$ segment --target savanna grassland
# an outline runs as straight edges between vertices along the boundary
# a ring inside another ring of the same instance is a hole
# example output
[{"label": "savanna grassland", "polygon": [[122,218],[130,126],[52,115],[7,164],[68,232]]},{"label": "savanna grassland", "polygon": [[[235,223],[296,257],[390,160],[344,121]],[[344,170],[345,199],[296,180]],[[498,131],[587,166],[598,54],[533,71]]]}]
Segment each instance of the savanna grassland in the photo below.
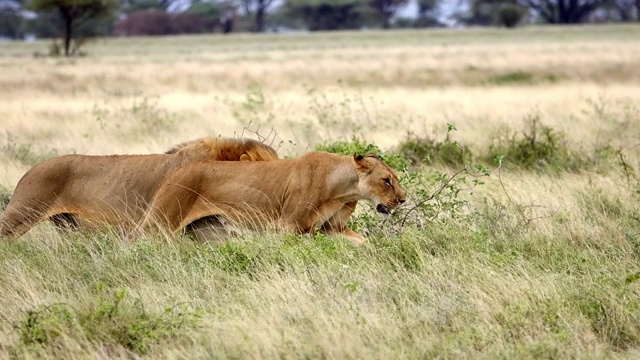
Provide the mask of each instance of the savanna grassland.
[{"label": "savanna grassland", "polygon": [[59,234],[48,224],[40,224],[19,240],[0,243],[0,357],[115,358],[317,358],[350,359],[439,358],[640,358],[640,26],[621,26],[524,28],[515,30],[447,30],[105,39],[87,45],[85,57],[69,59],[43,57],[49,43],[0,43],[0,208],[5,204],[18,180],[34,163],[59,154],[153,153],[193,138],[218,135],[264,137],[286,157],[315,149],[380,152],[399,171],[410,201],[383,223],[365,203],[357,210],[352,226],[371,240],[357,249],[345,240],[321,235],[245,234],[224,245],[196,244],[188,239],[124,239],[114,234]]}]

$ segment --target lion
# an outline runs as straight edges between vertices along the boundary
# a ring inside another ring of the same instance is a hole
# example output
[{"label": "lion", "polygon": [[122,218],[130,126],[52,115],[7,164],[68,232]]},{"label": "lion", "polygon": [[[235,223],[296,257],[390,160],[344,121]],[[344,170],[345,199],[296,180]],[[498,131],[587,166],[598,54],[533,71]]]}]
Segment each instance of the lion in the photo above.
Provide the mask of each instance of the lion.
[{"label": "lion", "polygon": [[139,224],[151,199],[167,174],[190,163],[206,160],[229,161],[245,160],[250,161],[274,160],[279,157],[273,148],[255,140],[227,138],[202,138],[175,146],[163,154],[94,156],[88,155],[64,155],[41,162],[29,170],[18,183],[12,197],[0,219],[0,238],[19,238],[36,224],[49,219],[59,228],[73,229],[81,227],[94,231],[114,226],[124,229]]},{"label": "lion", "polygon": [[354,211],[359,200],[369,201],[380,214],[388,215],[390,210],[405,202],[406,195],[393,170],[373,155],[364,156],[357,154],[346,156],[323,152],[310,152],[296,159],[283,159],[266,162],[246,162],[226,163],[206,161],[190,164],[176,171],[166,178],[153,198],[141,227],[142,231],[161,232],[172,234],[182,229],[197,229],[205,226],[218,227],[211,232],[217,241],[226,231],[222,228],[225,221],[236,227],[261,230],[271,227],[298,234],[319,230],[329,235],[339,235],[347,238],[355,244],[362,244],[366,239],[348,227],[347,222]]}]

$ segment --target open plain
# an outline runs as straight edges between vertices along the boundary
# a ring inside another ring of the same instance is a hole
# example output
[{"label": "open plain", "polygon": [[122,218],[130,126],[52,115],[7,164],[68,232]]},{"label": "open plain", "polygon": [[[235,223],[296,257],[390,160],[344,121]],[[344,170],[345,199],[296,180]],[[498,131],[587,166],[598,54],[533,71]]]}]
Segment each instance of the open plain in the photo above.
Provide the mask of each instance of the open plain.
[{"label": "open plain", "polygon": [[99,39],[85,46],[86,56],[68,59],[45,57],[49,42],[0,43],[0,210],[23,174],[40,160],[67,153],[100,154],[161,152],[178,143],[203,136],[248,136],[267,140],[284,156],[294,156],[318,148],[347,152],[373,143],[390,159],[397,160],[411,199],[395,217],[383,224],[367,204],[360,205],[352,225],[370,240],[357,249],[344,239],[316,235],[248,234],[231,239],[227,245],[197,244],[187,239],[126,238],[115,234],[58,234],[50,224],[41,224],[18,240],[0,243],[0,357],[115,358],[320,358],[345,359],[444,358],[634,358],[640,357],[640,63],[640,25],[619,26],[527,27],[514,30],[486,29],[354,32]]}]

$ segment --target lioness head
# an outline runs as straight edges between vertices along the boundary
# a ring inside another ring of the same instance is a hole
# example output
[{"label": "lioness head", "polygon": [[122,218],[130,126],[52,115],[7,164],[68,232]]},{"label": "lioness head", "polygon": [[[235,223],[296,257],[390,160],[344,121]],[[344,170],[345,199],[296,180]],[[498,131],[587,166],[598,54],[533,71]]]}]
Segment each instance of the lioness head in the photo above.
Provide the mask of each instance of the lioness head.
[{"label": "lioness head", "polygon": [[354,164],[358,173],[359,181],[358,186],[361,194],[374,205],[376,209],[383,217],[389,214],[390,210],[405,202],[406,198],[406,194],[400,185],[396,174],[385,164],[380,159],[373,155],[362,156],[356,153],[353,157]]}]

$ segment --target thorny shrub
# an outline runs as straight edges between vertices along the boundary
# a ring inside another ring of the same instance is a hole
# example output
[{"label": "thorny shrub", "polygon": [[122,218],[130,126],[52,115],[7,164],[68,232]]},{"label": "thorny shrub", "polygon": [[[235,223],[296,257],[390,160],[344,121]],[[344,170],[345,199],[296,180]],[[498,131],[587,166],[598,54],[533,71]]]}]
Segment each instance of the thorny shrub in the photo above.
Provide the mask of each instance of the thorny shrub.
[{"label": "thorny shrub", "polygon": [[[441,152],[451,153],[454,146],[462,147],[451,140],[449,133],[456,130],[454,124],[448,124],[447,135],[444,142],[440,143],[434,142],[429,143],[434,147],[417,146],[415,140],[410,139],[409,144],[405,143],[400,145],[401,152],[384,151],[372,144],[353,136],[350,141],[340,141],[329,143],[323,143],[316,146],[317,151],[326,151],[346,155],[351,155],[355,153],[376,155],[397,171],[401,185],[407,192],[407,203],[395,210],[389,218],[382,222],[378,220],[374,212],[358,212],[350,219],[350,224],[354,229],[366,236],[382,235],[389,232],[400,233],[405,226],[422,228],[433,222],[452,220],[461,220],[467,216],[464,212],[464,208],[468,200],[461,194],[472,191],[475,187],[483,184],[482,177],[488,176],[491,172],[488,168],[479,165],[472,169],[469,162],[460,164],[460,168],[452,173],[441,171],[431,168],[427,170],[419,166],[425,160],[425,154],[432,158],[441,158]],[[415,161],[419,157],[422,161]]]}]

